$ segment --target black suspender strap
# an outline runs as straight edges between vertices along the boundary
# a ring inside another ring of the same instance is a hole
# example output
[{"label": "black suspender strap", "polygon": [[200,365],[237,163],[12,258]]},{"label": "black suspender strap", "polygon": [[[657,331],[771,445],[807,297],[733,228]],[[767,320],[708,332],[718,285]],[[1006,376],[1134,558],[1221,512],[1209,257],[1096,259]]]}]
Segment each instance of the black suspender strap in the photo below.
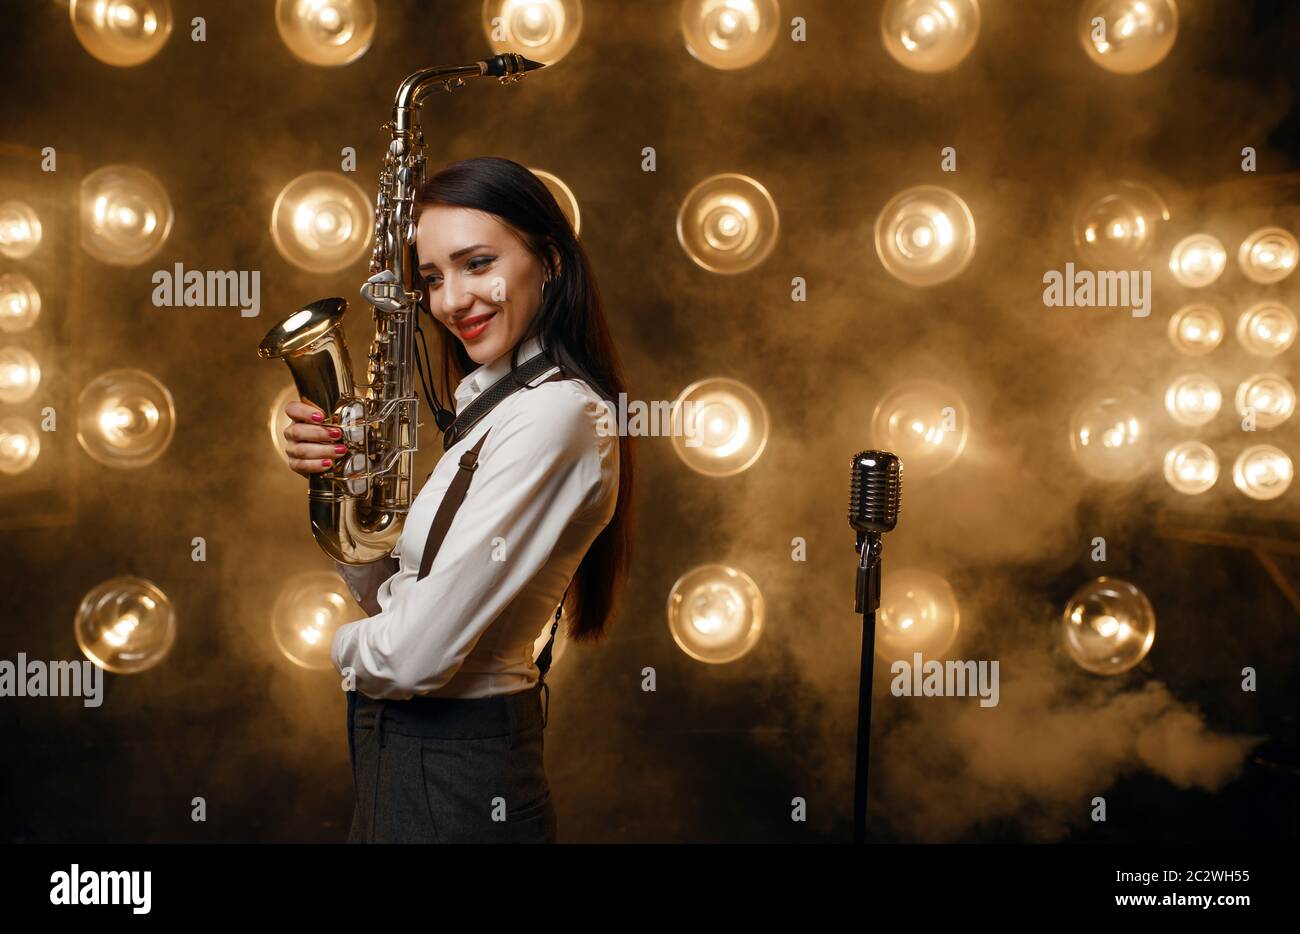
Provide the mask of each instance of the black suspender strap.
[{"label": "black suspender strap", "polygon": [[[417,580],[423,579],[429,572],[457,512],[464,500],[478,463],[478,458],[491,428],[488,428],[473,446],[461,455],[457,473],[453,478],[436,513],[423,551]],[[444,434],[444,450],[448,449],[455,441],[505,398],[522,388],[507,374],[486,390],[467,407]],[[549,710],[549,686],[545,682],[545,676],[551,664],[554,640],[568,591],[567,585],[553,622],[549,639],[536,660],[539,671],[539,682],[545,697],[543,720],[545,726]],[[537,354],[515,371],[526,382],[556,365],[542,354]],[[570,378],[562,366],[560,371],[535,385]]]}]

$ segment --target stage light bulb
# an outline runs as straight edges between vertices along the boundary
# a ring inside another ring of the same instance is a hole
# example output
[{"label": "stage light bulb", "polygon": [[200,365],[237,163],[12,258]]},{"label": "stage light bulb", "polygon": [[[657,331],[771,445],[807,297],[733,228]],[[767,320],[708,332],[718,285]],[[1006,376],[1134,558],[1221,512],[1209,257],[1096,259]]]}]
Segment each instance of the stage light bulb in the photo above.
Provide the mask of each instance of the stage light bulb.
[{"label": "stage light bulb", "polygon": [[969,431],[968,408],[960,395],[939,383],[920,379],[904,381],[887,392],[874,409],[871,422],[873,447],[896,453],[906,466],[909,477],[931,476],[946,470],[959,458],[966,445]]},{"label": "stage light bulb", "polygon": [[36,357],[23,347],[10,346],[0,349],[0,402],[13,404],[23,402],[31,398],[39,387],[41,376],[41,369]]},{"label": "stage light bulb", "polygon": [[1253,409],[1256,428],[1273,428],[1285,422],[1294,412],[1296,403],[1295,391],[1290,382],[1280,375],[1271,373],[1253,375],[1239,384],[1235,397],[1237,412],[1244,417]]},{"label": "stage light bulb", "polygon": [[881,30],[884,47],[896,61],[914,71],[926,73],[943,72],[954,68],[964,60],[975,46],[980,28],[980,10],[978,0],[889,0],[882,11]]},{"label": "stage light bulb", "polygon": [[725,274],[739,274],[754,268],[767,258],[775,245],[779,227],[779,216],[775,202],[764,186],[754,179],[739,174],[719,174],[706,179],[692,188],[679,208],[676,223],[678,241],[688,256],[698,265],[708,271]]},{"label": "stage light bulb", "polygon": [[482,24],[489,42],[496,53],[517,52],[534,61],[551,65],[568,55],[575,46],[581,34],[583,23],[583,6],[580,0],[484,0],[482,7]]},{"label": "stage light bulb", "polygon": [[876,622],[875,652],[883,661],[912,660],[914,652],[919,652],[926,658],[943,657],[954,642],[959,629],[959,608],[952,586],[940,575],[918,568],[901,568],[882,575],[880,605]]},{"label": "stage light bulb", "polygon": [[681,392],[671,407],[671,439],[674,450],[687,466],[701,474],[716,477],[732,476],[746,470],[756,462],[766,446],[769,432],[768,412],[761,398],[746,384],[727,378],[709,378],[693,383]]},{"label": "stage light bulb", "polygon": [[1220,277],[1226,264],[1226,251],[1219,239],[1209,234],[1202,233],[1191,235],[1178,242],[1172,250],[1169,265],[1174,278],[1182,285],[1192,288],[1200,288],[1210,285]]},{"label": "stage light bulb", "polygon": [[1074,231],[1076,244],[1083,259],[1104,268],[1133,268],[1149,254],[1163,224],[1169,220],[1169,211],[1163,199],[1149,186],[1133,181],[1122,180],[1093,188],[1083,199],[1083,205],[1076,216]]},{"label": "stage light bulb", "polygon": [[1201,494],[1214,486],[1219,474],[1219,461],[1212,449],[1202,442],[1188,441],[1175,445],[1166,452],[1163,465],[1165,479],[1174,490],[1187,495]]},{"label": "stage light bulb", "polygon": [[12,416],[0,419],[0,473],[8,475],[17,475],[29,469],[40,454],[40,435],[27,419]]},{"label": "stage light bulb", "polygon": [[176,633],[176,617],[171,601],[159,587],[150,581],[131,576],[122,576],[101,583],[83,597],[75,616],[74,634],[81,651],[93,662],[106,670],[121,674],[135,674],[154,667],[164,659],[174,644]]},{"label": "stage light bulb", "polygon": [[170,391],[152,376],[140,370],[121,369],[106,372],[89,382],[79,395],[77,405],[77,439],[86,453],[100,463],[113,468],[129,469],[143,467],[156,461],[170,444],[175,428],[174,404]]},{"label": "stage light bulb", "polygon": [[1250,354],[1265,357],[1276,356],[1291,347],[1297,336],[1297,321],[1295,315],[1287,306],[1275,301],[1264,301],[1253,306],[1241,315],[1237,323],[1236,333],[1238,340]]},{"label": "stage light bulb", "polygon": [[1082,470],[1095,478],[1110,482],[1130,481],[1137,478],[1148,468],[1150,459],[1150,403],[1141,393],[1129,388],[1095,390],[1088,394],[1075,409],[1070,419],[1070,440],[1073,453]]},{"label": "stage light bulb", "polygon": [[0,332],[15,333],[30,329],[38,319],[41,309],[41,296],[32,281],[24,275],[16,273],[0,274]]},{"label": "stage light bulb", "polygon": [[719,563],[695,567],[676,581],[668,597],[667,610],[670,633],[681,650],[696,660],[716,664],[732,662],[746,654],[757,643],[762,631],[765,615],[765,600],[755,581],[742,571]]},{"label": "stage light bulb", "polygon": [[375,0],[277,0],[275,12],[276,27],[281,39],[294,56],[307,63],[320,66],[341,66],[357,60],[368,50],[375,32],[377,17]]},{"label": "stage light bulb", "polygon": [[1176,378],[1167,389],[1165,395],[1165,408],[1177,424],[1192,427],[1207,424],[1218,414],[1222,401],[1221,391],[1212,378],[1203,374],[1186,374]]},{"label": "stage light bulb", "polygon": [[1295,237],[1288,231],[1279,227],[1263,227],[1250,234],[1241,244],[1238,254],[1238,263],[1244,275],[1255,283],[1268,284],[1279,282],[1291,274],[1296,265],[1300,248]]},{"label": "stage light bulb", "polygon": [[68,8],[74,34],[85,50],[102,62],[119,67],[136,66],[153,58],[166,43],[173,26],[172,10],[168,0],[71,0]]},{"label": "stage light bulb", "polygon": [[575,237],[580,234],[580,209],[576,198],[571,189],[557,176],[541,169],[531,168],[532,173],[540,179],[555,199],[558,205],[569,221],[574,231]]},{"label": "stage light bulb", "polygon": [[890,200],[877,217],[874,234],[876,251],[886,270],[904,283],[923,286],[934,285],[950,280],[965,269],[974,255],[976,239],[974,219],[966,203],[954,193],[940,187],[927,185],[907,189]]},{"label": "stage light bulb", "polygon": [[81,181],[80,192],[81,244],[90,255],[104,263],[120,266],[137,266],[156,254],[169,236],[173,221],[173,210],[167,193],[157,178],[145,170],[130,165],[109,165],[92,172]]},{"label": "stage light bulb", "polygon": [[1154,641],[1156,619],[1153,608],[1143,592],[1129,581],[1102,576],[1084,585],[1072,595],[1063,612],[1062,633],[1065,648],[1074,661],[1087,671],[1101,675],[1115,675],[1132,669],[1147,655]]},{"label": "stage light bulb", "polygon": [[332,669],[331,648],[334,634],[341,625],[366,616],[357,608],[346,586],[337,573],[329,571],[313,571],[294,575],[281,588],[271,613],[271,629],[276,646],[288,660],[301,667],[316,670]]},{"label": "stage light bulb", "polygon": [[722,70],[733,70],[751,66],[766,57],[774,46],[779,33],[781,16],[777,0],[684,0],[680,9],[680,26],[686,48],[691,55],[703,64]]},{"label": "stage light bulb", "polygon": [[372,244],[373,218],[369,200],[357,184],[340,173],[320,171],[301,175],[285,186],[278,196],[272,210],[271,231],[276,248],[287,261],[309,272],[334,272],[344,269],[361,258]]},{"label": "stage light bulb", "polygon": [[1163,61],[1173,47],[1178,33],[1178,10],[1174,0],[1090,0],[1081,7],[1079,21],[1080,38],[1087,54],[1094,62],[1109,71],[1121,74],[1134,74],[1150,69]]},{"label": "stage light bulb", "polygon": [[1288,490],[1294,475],[1293,462],[1283,451],[1270,445],[1255,445],[1241,452],[1234,464],[1233,473],[1234,485],[1244,494],[1252,499],[1263,501],[1275,499],[1281,496]]},{"label": "stage light bulb", "polygon": [[1178,350],[1187,356],[1199,356],[1207,354],[1219,346],[1223,338],[1224,328],[1223,316],[1214,306],[1203,304],[1192,304],[1182,308],[1171,317],[1168,332],[1171,343]]},{"label": "stage light bulb", "polygon": [[40,219],[33,209],[25,203],[14,199],[0,203],[0,255],[10,259],[23,259],[31,255],[41,243],[42,231]]}]

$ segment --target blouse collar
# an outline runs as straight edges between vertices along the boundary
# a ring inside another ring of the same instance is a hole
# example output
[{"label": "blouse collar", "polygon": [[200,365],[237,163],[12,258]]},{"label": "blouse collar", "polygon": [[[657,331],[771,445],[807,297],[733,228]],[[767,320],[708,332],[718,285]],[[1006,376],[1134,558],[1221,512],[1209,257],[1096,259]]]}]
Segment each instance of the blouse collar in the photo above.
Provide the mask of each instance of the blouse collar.
[{"label": "blouse collar", "polygon": [[[457,415],[481,393],[510,372],[511,353],[509,349],[490,363],[481,365],[460,381],[454,393]],[[543,348],[540,336],[533,336],[522,344],[519,354],[519,364],[523,363],[542,352]]]}]

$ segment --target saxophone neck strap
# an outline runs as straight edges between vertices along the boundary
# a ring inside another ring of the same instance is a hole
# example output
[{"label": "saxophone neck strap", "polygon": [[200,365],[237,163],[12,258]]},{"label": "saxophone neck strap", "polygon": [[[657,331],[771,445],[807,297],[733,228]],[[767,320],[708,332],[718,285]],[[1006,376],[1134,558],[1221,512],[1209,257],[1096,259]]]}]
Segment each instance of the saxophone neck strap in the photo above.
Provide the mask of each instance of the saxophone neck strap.
[{"label": "saxophone neck strap", "polygon": [[563,366],[555,362],[545,351],[535,355],[523,363],[512,373],[505,374],[485,390],[459,414],[444,432],[443,441],[444,451],[448,450],[476,424],[503,400],[550,369],[560,366],[560,373],[543,382],[568,378]]}]

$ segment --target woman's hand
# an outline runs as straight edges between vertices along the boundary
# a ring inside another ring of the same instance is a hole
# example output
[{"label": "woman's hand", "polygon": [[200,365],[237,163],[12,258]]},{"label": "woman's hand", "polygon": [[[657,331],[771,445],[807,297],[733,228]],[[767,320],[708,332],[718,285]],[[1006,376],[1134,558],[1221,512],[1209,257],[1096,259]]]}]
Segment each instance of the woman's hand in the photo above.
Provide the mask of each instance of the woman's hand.
[{"label": "woman's hand", "polygon": [[284,448],[291,469],[303,476],[308,477],[328,470],[338,458],[348,453],[339,427],[323,425],[325,418],[324,413],[313,405],[299,401],[291,401],[285,407],[285,412],[292,422],[283,430],[286,441]]}]

